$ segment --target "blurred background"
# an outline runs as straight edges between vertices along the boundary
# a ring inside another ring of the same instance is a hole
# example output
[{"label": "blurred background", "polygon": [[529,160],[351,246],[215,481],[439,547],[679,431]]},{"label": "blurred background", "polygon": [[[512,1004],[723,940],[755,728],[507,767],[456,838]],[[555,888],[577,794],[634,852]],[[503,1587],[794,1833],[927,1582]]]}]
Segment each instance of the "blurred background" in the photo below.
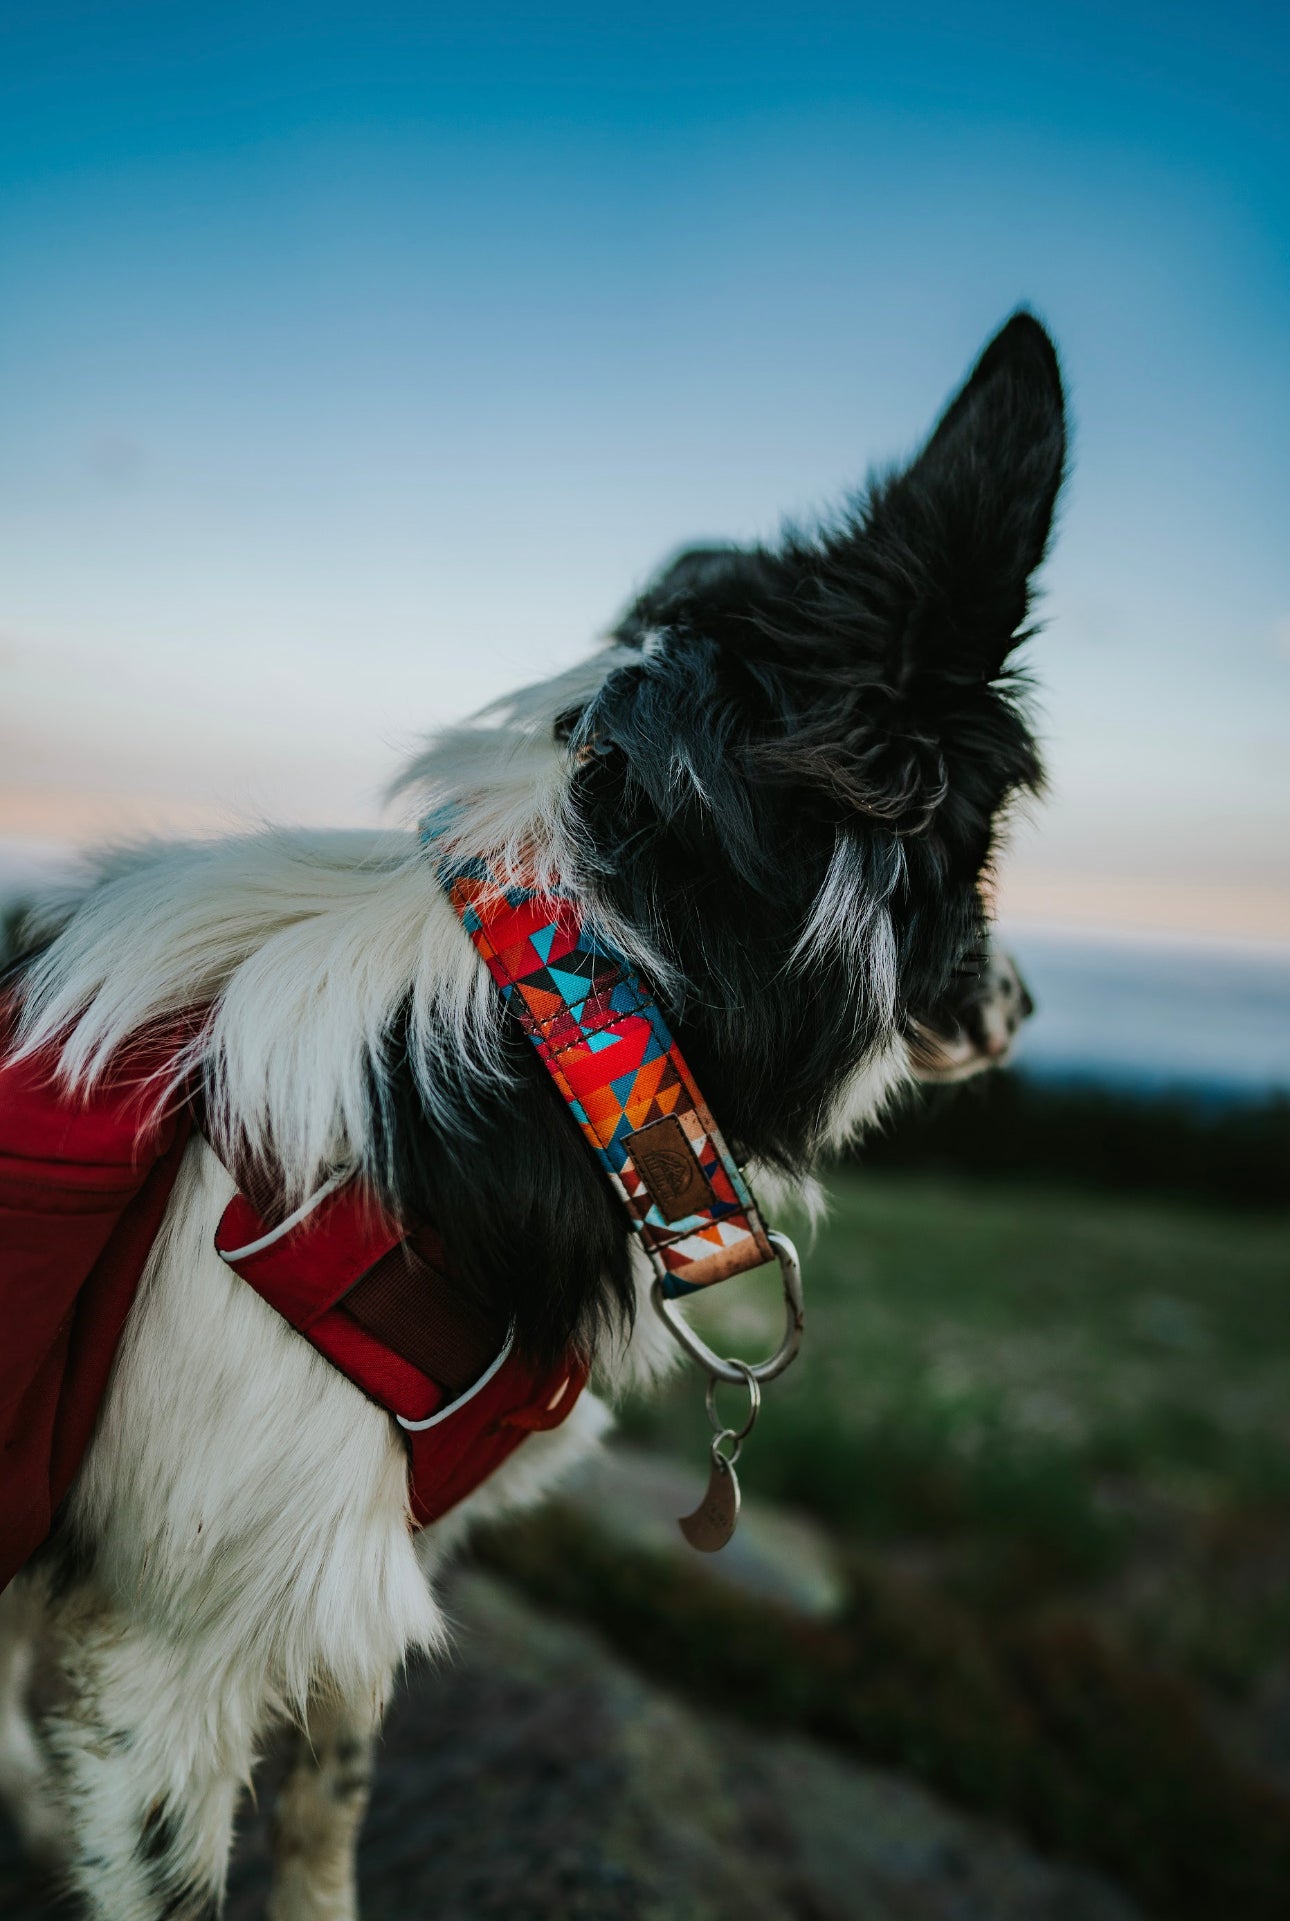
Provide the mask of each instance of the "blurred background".
[{"label": "blurred background", "polygon": [[[1031,661],[1052,779],[1048,803],[1015,822],[998,911],[1039,1008],[1005,1074],[912,1108],[830,1182],[833,1205],[806,1265],[812,1339],[745,1453],[749,1514],[736,1546],[712,1568],[680,1558],[671,1517],[698,1500],[706,1431],[696,1382],[626,1412],[614,1460],[544,1519],[496,1537],[459,1581],[460,1663],[416,1682],[394,1721],[364,1862],[369,1914],[402,1912],[418,1874],[442,1915],[1283,1916],[1290,1908],[1290,432],[1290,16],[1268,4],[681,7],[101,6],[6,0],[0,34],[0,894],[62,872],[104,840],[277,821],[364,824],[416,735],[578,658],[664,554],[683,541],[758,538],[837,505],[871,465],[909,453],[994,326],[1022,300],[1044,315],[1063,350],[1075,427],[1073,468]],[[713,1307],[724,1339],[754,1342],[777,1312],[754,1285]],[[234,1913],[258,1912],[263,1838],[252,1823],[234,1878]],[[14,1855],[2,1854],[7,1912],[44,1912]]]}]

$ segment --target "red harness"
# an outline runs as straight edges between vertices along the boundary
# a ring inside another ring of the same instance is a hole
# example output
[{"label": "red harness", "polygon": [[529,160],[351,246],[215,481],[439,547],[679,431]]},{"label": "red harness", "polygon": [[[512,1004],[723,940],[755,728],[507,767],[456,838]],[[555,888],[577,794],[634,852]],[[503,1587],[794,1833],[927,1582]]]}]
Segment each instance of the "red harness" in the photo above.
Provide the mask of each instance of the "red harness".
[{"label": "red harness", "polygon": [[[138,1069],[105,1077],[90,1100],[70,1100],[54,1085],[50,1059],[0,1060],[0,1588],[45,1538],[90,1439],[121,1332],[172,1188],[192,1123],[187,1113],[150,1123],[138,1108]],[[9,1017],[0,1006],[0,1057],[9,1043]]]},{"label": "red harness", "polygon": [[[165,1063],[162,1048],[123,1061],[85,1097],[69,1097],[56,1081],[52,1057],[4,1058],[10,1021],[0,1021],[0,1589],[42,1543],[88,1445],[125,1322],[195,1122],[188,1106],[160,1121],[149,1119],[140,1099],[146,1077]],[[474,1491],[531,1432],[556,1426],[567,1416],[587,1380],[586,1365],[572,1352],[555,1369],[534,1369],[457,1299],[445,1276],[442,1247],[427,1229],[408,1235],[385,1220],[358,1183],[349,1181],[300,1218],[271,1233],[249,1200],[237,1194],[220,1220],[215,1244],[233,1268],[333,1364],[398,1421],[409,1451],[409,1502],[417,1525],[434,1521]]]}]

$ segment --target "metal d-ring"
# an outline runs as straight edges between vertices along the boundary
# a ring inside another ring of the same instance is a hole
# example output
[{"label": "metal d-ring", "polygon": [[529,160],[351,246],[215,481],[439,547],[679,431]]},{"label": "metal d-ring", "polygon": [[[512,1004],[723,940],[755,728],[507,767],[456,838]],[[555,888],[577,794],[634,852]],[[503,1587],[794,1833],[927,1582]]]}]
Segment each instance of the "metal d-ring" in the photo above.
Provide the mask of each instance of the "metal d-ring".
[{"label": "metal d-ring", "polygon": [[756,1364],[720,1358],[677,1312],[673,1301],[663,1293],[661,1281],[655,1280],[651,1295],[654,1308],[684,1350],[715,1379],[735,1386],[755,1382],[760,1385],[778,1377],[794,1360],[801,1344],[804,1316],[804,1307],[799,1258],[789,1237],[773,1230],[767,1236],[779,1262],[786,1314],[785,1329],[778,1349],[766,1360]]}]

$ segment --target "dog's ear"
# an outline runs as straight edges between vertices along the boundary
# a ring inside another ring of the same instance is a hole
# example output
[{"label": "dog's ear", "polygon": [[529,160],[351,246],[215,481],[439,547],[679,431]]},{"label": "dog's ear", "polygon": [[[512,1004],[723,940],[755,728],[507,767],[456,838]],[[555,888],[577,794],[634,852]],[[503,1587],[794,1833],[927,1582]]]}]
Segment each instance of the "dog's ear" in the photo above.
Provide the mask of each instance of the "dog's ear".
[{"label": "dog's ear", "polygon": [[1023,717],[996,682],[1025,625],[1031,576],[1045,552],[1065,460],[1064,406],[1057,354],[1033,316],[1018,312],[995,337],[911,464],[876,481],[841,522],[812,537],[790,537],[778,548],[699,548],[675,556],[621,618],[615,637],[643,653],[638,674],[617,677],[585,724],[602,743],[614,738],[642,766],[644,736],[681,743],[697,771],[692,789],[711,794],[732,769],[732,751],[757,776],[816,790],[901,834],[923,834],[938,819],[975,858],[988,843],[990,817],[1008,790],[1041,781],[1039,762]]},{"label": "dog's ear", "polygon": [[1057,357],[1047,334],[1032,316],[1018,312],[989,345],[911,464],[874,482],[845,521],[811,540],[790,539],[777,554],[756,556],[757,576],[744,571],[745,613],[721,637],[754,630],[753,653],[773,665],[793,694],[792,724],[754,750],[760,767],[832,792],[861,812],[907,834],[958,821],[964,846],[985,846],[989,817],[1009,789],[1040,783],[1042,771],[1023,717],[996,682],[1025,628],[1032,574],[1044,555],[1065,463],[1064,405]]},{"label": "dog's ear", "polygon": [[940,419],[923,449],[908,466],[876,480],[851,513],[823,535],[789,539],[779,550],[731,546],[688,549],[667,563],[616,625],[616,637],[637,645],[651,629],[686,628],[753,656],[766,648],[788,668],[848,677],[917,700],[932,682],[986,682],[998,675],[1026,620],[1030,579],[1046,549],[1065,461],[1064,403],[1057,356],[1047,333],[1032,315],[1020,311],[997,333]]},{"label": "dog's ear", "polygon": [[1020,311],[995,336],[938,422],[923,450],[908,467],[874,486],[863,514],[842,537],[870,586],[877,591],[889,626],[888,683],[907,692],[928,673],[962,683],[997,676],[1026,619],[1030,577],[1044,556],[1065,464],[1064,404],[1060,370],[1052,341],[1034,316]]}]

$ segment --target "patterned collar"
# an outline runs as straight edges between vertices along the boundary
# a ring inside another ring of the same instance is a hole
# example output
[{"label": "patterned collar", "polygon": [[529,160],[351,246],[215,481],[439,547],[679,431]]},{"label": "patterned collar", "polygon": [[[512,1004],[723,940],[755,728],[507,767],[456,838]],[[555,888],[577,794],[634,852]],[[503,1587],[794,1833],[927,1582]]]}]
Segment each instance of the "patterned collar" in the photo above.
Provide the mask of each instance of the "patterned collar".
[{"label": "patterned collar", "polygon": [[439,875],[454,909],[616,1191],[653,1265],[664,1295],[672,1299],[775,1259],[774,1249],[748,1184],[694,1080],[660,1007],[629,960],[591,926],[571,893],[500,880],[486,859],[440,862]]}]

